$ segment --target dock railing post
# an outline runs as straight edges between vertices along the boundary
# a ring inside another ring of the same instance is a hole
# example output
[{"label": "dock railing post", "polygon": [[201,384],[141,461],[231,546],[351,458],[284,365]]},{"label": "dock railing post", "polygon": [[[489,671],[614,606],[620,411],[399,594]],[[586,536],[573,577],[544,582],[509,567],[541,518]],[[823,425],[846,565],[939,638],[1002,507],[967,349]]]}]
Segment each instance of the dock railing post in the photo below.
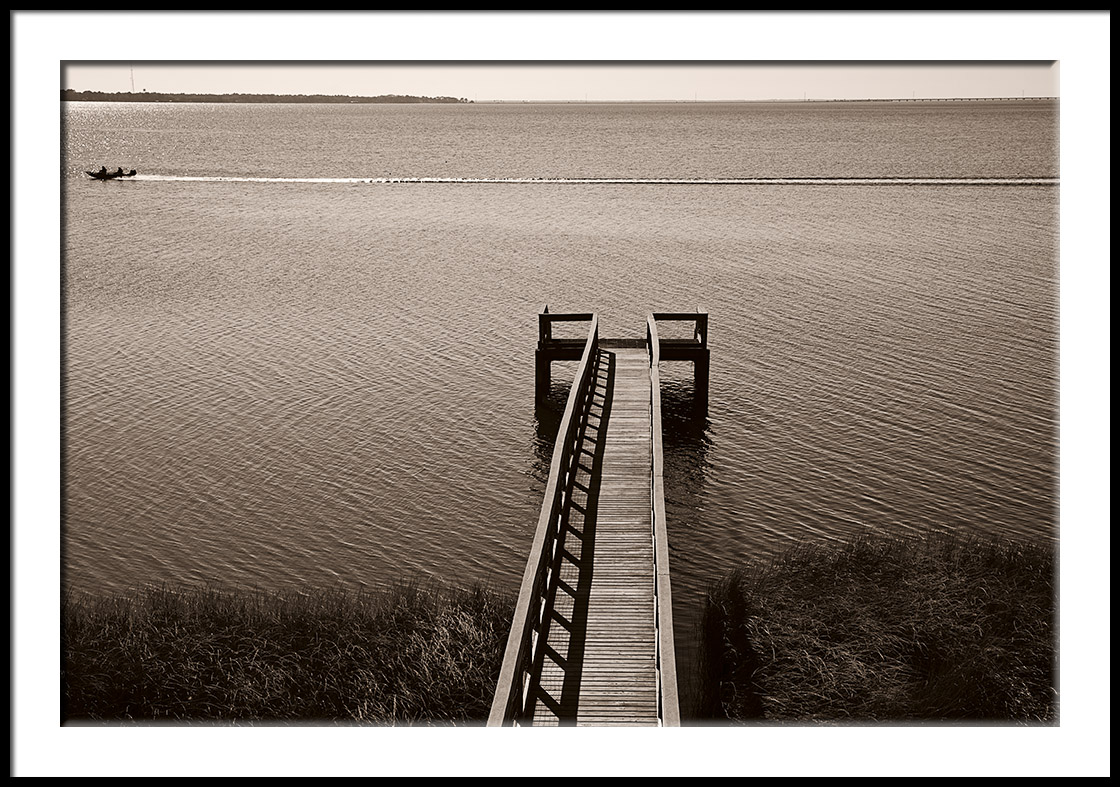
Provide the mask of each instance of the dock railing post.
[{"label": "dock railing post", "polygon": [[547,304],[538,316],[538,343],[535,355],[535,398],[538,403],[546,398],[551,385],[551,358],[545,349],[547,344],[551,339],[551,321]]},{"label": "dock railing post", "polygon": [[694,389],[698,405],[706,410],[708,399],[709,385],[710,352],[707,346],[708,330],[708,314],[697,309],[694,336],[699,345],[700,351],[693,364],[694,370]]}]

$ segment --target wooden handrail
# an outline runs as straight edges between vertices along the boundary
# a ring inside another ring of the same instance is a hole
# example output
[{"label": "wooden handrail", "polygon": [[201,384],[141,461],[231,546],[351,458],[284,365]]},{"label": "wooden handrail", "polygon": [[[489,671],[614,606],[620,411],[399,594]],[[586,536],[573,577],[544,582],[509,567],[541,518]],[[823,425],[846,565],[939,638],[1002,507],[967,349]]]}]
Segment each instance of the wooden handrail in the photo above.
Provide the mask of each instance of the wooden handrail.
[{"label": "wooden handrail", "polygon": [[647,344],[650,366],[651,436],[651,503],[655,582],[654,592],[655,604],[656,648],[658,675],[658,713],[663,726],[680,726],[670,574],[664,490],[664,461],[659,370],[660,354],[660,342],[657,329],[657,314],[650,314],[647,319]]},{"label": "wooden handrail", "polygon": [[595,319],[596,315],[592,313],[550,313],[547,310],[538,314],[538,342],[541,344],[552,341],[552,323],[557,322],[566,322],[589,321]]},{"label": "wooden handrail", "polygon": [[693,340],[702,348],[707,347],[708,321],[708,314],[703,312],[657,312],[649,316],[654,321],[694,322]]},{"label": "wooden handrail", "polygon": [[[540,655],[539,645],[544,633],[545,600],[550,590],[557,558],[558,538],[561,519],[567,509],[577,462],[573,448],[581,435],[594,389],[592,371],[595,366],[599,343],[597,314],[590,314],[591,323],[583,352],[557,433],[548,481],[537,526],[519,592],[518,599],[487,726],[503,726],[525,714],[531,670]],[[553,315],[541,314],[543,327],[546,318],[564,319],[572,315]]]}]

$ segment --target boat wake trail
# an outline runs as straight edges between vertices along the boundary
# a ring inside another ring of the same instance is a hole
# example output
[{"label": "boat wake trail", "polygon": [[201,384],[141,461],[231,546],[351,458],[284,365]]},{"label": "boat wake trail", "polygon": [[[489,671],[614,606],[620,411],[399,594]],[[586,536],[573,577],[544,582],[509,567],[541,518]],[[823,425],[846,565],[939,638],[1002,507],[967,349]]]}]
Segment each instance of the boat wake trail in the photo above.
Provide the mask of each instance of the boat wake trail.
[{"label": "boat wake trail", "polygon": [[361,184],[461,184],[614,185],[682,185],[687,186],[710,185],[863,185],[982,185],[1041,186],[1059,184],[1058,178],[1034,177],[999,178],[995,177],[781,177],[735,178],[554,178],[543,177],[523,178],[416,177],[321,178],[317,177],[295,178],[223,176],[185,176],[150,174],[137,176],[134,180],[192,182],[284,183]]}]

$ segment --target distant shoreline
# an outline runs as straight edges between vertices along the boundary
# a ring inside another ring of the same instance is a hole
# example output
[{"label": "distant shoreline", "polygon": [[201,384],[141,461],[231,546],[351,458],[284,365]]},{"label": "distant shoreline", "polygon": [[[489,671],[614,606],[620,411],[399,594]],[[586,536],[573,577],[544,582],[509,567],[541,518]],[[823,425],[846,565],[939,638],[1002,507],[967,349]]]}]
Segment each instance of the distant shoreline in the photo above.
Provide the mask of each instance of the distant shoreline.
[{"label": "distant shoreline", "polygon": [[395,103],[415,104],[420,103],[458,104],[473,103],[464,98],[442,96],[438,97],[399,95],[384,95],[371,97],[330,95],[233,94],[171,93],[149,92],[109,93],[94,91],[76,91],[64,88],[61,92],[61,101],[84,101],[148,103],[157,102],[180,103],[301,103],[334,104]]},{"label": "distant shoreline", "polygon": [[399,95],[363,96],[320,95],[159,93],[151,92],[108,93],[95,91],[76,91],[68,89],[61,91],[61,101],[86,101],[138,103],[269,103],[344,104],[564,104],[726,104],[859,103],[922,103],[945,102],[1036,102],[1059,101],[1058,97],[1035,96],[1026,97],[935,98],[787,99],[633,100],[537,100],[499,99],[475,100],[453,97],[434,97]]}]

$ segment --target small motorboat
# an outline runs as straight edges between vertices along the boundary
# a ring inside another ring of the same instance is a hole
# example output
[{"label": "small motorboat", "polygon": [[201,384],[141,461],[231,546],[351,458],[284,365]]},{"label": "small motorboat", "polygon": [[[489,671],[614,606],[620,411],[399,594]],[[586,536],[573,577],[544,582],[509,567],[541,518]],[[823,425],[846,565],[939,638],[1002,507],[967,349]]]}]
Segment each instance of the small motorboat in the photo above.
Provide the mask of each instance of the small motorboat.
[{"label": "small motorboat", "polygon": [[103,167],[99,172],[86,171],[87,175],[94,179],[101,180],[107,180],[131,177],[136,175],[136,169],[125,172],[120,166],[116,171],[110,172]]}]

